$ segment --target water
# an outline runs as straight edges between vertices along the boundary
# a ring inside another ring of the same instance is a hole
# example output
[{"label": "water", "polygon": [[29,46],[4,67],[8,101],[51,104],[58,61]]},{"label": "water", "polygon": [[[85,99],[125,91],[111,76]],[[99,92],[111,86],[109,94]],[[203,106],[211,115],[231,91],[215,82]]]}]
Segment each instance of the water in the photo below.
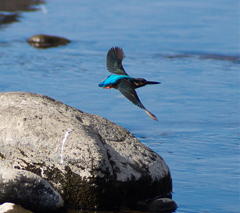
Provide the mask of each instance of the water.
[{"label": "water", "polygon": [[[166,161],[171,169],[174,190],[173,199],[180,205],[176,213],[238,213],[240,208],[240,179],[239,140],[240,136],[239,125],[240,96],[239,91],[240,76],[239,55],[240,44],[239,21],[239,0],[220,0],[198,1],[183,0],[161,1],[134,0],[112,1],[108,0],[101,2],[94,0],[90,1],[64,0],[52,1],[48,0],[46,4],[37,6],[41,10],[33,12],[22,12],[18,22],[0,25],[0,91],[26,91],[44,94],[87,112],[97,114],[107,118],[130,130],[144,143],[160,154]],[[144,105],[159,118],[159,122],[153,121],[142,111],[126,100],[116,90],[103,90],[96,85],[108,76],[105,66],[105,58],[107,50],[114,45],[124,48],[126,56],[124,66],[129,75],[159,81],[163,84],[148,86],[137,91]],[[40,33],[63,36],[73,41],[69,45],[56,48],[40,50],[29,46],[25,41],[29,36]],[[234,56],[237,60],[216,60],[214,56]],[[201,57],[208,54],[213,57]]]}]

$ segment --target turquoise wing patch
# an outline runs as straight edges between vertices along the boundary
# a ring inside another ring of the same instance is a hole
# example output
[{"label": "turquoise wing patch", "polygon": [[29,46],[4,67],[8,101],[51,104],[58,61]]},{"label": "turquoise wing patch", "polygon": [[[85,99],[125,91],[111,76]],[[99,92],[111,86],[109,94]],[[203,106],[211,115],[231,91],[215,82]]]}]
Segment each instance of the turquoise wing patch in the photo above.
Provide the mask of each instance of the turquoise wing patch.
[{"label": "turquoise wing patch", "polygon": [[120,79],[128,78],[131,79],[131,77],[127,75],[111,75],[106,78],[108,79],[106,79],[102,82],[97,85],[100,87],[106,87],[110,85],[116,84]]}]

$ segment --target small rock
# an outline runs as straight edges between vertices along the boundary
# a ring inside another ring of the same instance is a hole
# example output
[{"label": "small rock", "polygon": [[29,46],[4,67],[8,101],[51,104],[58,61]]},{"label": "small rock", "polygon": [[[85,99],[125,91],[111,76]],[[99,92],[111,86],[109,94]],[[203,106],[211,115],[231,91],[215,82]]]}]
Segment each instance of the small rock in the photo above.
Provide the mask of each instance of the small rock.
[{"label": "small rock", "polygon": [[28,171],[9,168],[6,168],[1,165],[0,170],[0,203],[4,202],[9,201],[19,204],[26,208],[31,210],[38,211],[55,210],[63,206],[63,201],[61,197],[58,192],[53,189],[53,188],[48,182],[37,175],[32,173]]},{"label": "small rock", "polygon": [[38,6],[37,5],[45,3],[44,2],[44,0],[20,0],[22,1],[16,0],[0,0],[0,11],[13,12],[29,11],[33,11],[38,10]]},{"label": "small rock", "polygon": [[71,40],[62,37],[49,35],[41,34],[37,35],[35,35],[31,37],[27,40],[29,44],[37,48],[47,48],[54,47],[62,45],[65,45],[69,43],[70,41]]},{"label": "small rock", "polygon": [[9,14],[1,14],[0,12],[0,26],[4,24],[9,24],[15,22],[17,22],[19,17],[19,15],[15,13]]},{"label": "small rock", "polygon": [[17,205],[13,203],[2,203],[4,204],[0,205],[0,213],[32,213],[32,211],[27,210],[18,205]]},{"label": "small rock", "polygon": [[154,212],[172,212],[176,210],[177,208],[177,204],[172,199],[168,198],[161,198],[154,200],[150,203],[148,207],[149,211]]}]

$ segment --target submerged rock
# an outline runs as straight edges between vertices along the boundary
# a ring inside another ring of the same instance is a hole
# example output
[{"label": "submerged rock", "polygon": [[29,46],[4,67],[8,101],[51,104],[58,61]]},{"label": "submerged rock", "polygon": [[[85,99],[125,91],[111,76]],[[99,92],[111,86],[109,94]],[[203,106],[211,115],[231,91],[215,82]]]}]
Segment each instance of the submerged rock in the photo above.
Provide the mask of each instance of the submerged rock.
[{"label": "submerged rock", "polygon": [[59,193],[54,190],[48,182],[37,175],[25,170],[22,170],[4,167],[4,164],[1,160],[0,165],[0,203],[7,201],[10,201],[21,205],[28,209],[31,209],[38,212],[43,211],[52,211],[58,209],[63,206],[63,201]]},{"label": "submerged rock", "polygon": [[172,199],[166,198],[160,198],[156,199],[150,202],[148,206],[148,211],[155,212],[171,212],[176,210],[177,209],[177,205]]},{"label": "submerged rock", "polygon": [[240,63],[240,55],[225,55],[209,53],[196,53],[192,52],[194,53],[186,53],[174,54],[170,55],[156,54],[157,57],[162,57],[170,59],[174,59],[189,58],[207,59],[212,60],[228,61],[231,62]]},{"label": "submerged rock", "polygon": [[70,41],[71,40],[62,37],[49,35],[41,34],[37,35],[35,35],[31,37],[27,40],[29,44],[35,47],[40,48],[47,48],[54,47],[62,45],[65,45],[69,43]]},{"label": "submerged rock", "polygon": [[0,12],[0,26],[2,25],[9,24],[15,22],[17,22],[19,17],[19,15],[15,13],[9,14],[1,14]]},{"label": "submerged rock", "polygon": [[1,0],[0,3],[0,11],[16,12],[19,11],[33,11],[37,10],[37,5],[45,3],[44,2],[44,0],[24,0],[18,1],[20,0]]},{"label": "submerged rock", "polygon": [[146,212],[171,213],[175,211],[177,209],[177,205],[175,201],[169,198],[161,198],[157,197],[155,198],[142,201],[139,201],[137,204],[137,209]]},{"label": "submerged rock", "polygon": [[66,204],[71,207],[89,209],[112,209],[122,207],[127,207],[134,208],[137,201],[157,197],[171,197],[172,187],[172,182],[169,169],[164,160],[156,153],[138,141],[131,133],[119,126],[99,116],[86,113],[45,96],[28,93],[18,92],[0,93],[0,159],[2,166],[23,170],[27,170],[40,176],[49,182],[62,196]]},{"label": "submerged rock", "polygon": [[38,5],[41,4],[45,3],[44,2],[43,0],[0,0],[0,27],[7,26],[7,25],[12,23],[17,22],[20,20],[21,15],[20,15],[22,11],[35,11],[39,9]]}]

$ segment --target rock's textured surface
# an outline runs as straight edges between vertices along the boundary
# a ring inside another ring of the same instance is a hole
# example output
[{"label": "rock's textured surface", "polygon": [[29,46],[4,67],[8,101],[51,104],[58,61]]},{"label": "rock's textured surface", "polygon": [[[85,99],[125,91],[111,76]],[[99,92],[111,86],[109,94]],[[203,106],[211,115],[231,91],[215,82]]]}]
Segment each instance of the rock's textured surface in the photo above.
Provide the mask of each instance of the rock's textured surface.
[{"label": "rock's textured surface", "polygon": [[42,34],[38,34],[31,37],[27,40],[29,44],[35,47],[40,48],[45,48],[54,47],[62,45],[65,45],[69,43],[70,41],[71,40],[62,37],[49,35]]},{"label": "rock's textured surface", "polygon": [[58,209],[64,205],[63,201],[59,193],[54,190],[48,182],[37,175],[25,170],[21,170],[17,169],[7,168],[2,165],[4,161],[0,161],[0,203],[7,201],[9,201],[20,204],[28,209],[32,209],[36,211],[47,211],[45,210],[52,211]]},{"label": "rock's textured surface", "polygon": [[157,154],[138,141],[133,135],[126,130],[107,120],[96,115],[87,114],[48,97],[29,93],[14,92],[12,93],[0,93],[0,160],[5,167],[13,168],[30,171],[49,181],[54,188],[58,190],[67,204],[74,207],[89,208],[112,208],[122,206],[134,206],[137,201],[157,196],[164,197],[171,197],[172,185],[170,172],[164,160]]}]

